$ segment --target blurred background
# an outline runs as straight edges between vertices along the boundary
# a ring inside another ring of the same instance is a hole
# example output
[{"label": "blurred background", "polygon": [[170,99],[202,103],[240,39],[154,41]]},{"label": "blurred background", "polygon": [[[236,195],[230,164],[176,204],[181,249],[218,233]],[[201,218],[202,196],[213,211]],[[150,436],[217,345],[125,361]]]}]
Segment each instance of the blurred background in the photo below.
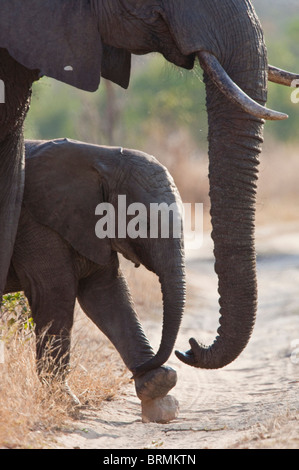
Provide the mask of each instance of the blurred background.
[{"label": "blurred background", "polygon": [[[142,150],[154,155],[170,170],[181,193],[184,202],[203,202],[206,216],[209,211],[208,189],[207,124],[205,105],[205,91],[199,65],[192,71],[185,71],[168,64],[159,54],[133,58],[133,67],[129,89],[124,90],[103,79],[97,93],[89,93],[77,90],[52,79],[44,78],[34,85],[33,98],[25,130],[26,138],[45,139],[64,137],[105,145],[119,145]],[[296,177],[299,173],[299,105],[291,102],[292,89],[270,84],[268,106],[289,114],[289,120],[282,122],[270,122],[266,124],[264,149],[261,159],[261,170],[257,216],[259,224],[298,219],[299,213],[299,185]],[[270,64],[299,73],[299,15],[298,0],[252,0],[264,28]]]},{"label": "blurred background", "polygon": [[[204,230],[210,231],[208,187],[207,126],[205,104],[205,93],[200,66],[189,72],[171,66],[160,56],[155,54],[134,59],[130,87],[126,91],[103,80],[97,93],[87,93],[65,85],[52,79],[44,78],[34,85],[31,108],[25,122],[25,138],[44,139],[66,137],[104,145],[117,145],[140,149],[156,156],[171,172],[185,202],[200,202],[204,204]],[[32,321],[25,298],[17,294],[6,298],[7,323],[1,334],[7,345],[5,367],[1,378],[0,411],[0,447],[31,446],[42,447],[49,433],[65,427],[65,415],[70,416],[70,406],[53,393],[49,395],[42,387],[35,373],[35,348]],[[265,132],[265,142],[261,158],[257,213],[257,225],[261,232],[278,233],[277,224],[282,231],[299,224],[299,105],[291,102],[292,89],[270,84],[268,105],[272,108],[288,113],[290,117],[286,122],[267,122]],[[69,382],[82,404],[99,408],[103,400],[110,400],[119,394],[130,377],[111,344],[77,308],[72,340],[72,371]],[[299,73],[299,0],[253,0],[264,29],[271,64]],[[132,293],[136,308],[154,349],[158,347],[160,337],[156,329],[161,323],[162,298],[157,277],[141,266],[137,271],[130,262],[121,261]],[[188,271],[186,308],[193,325],[194,321],[190,315],[215,309],[216,280],[203,269],[201,279]],[[282,300],[288,296],[289,287],[280,284],[281,274],[280,267],[273,270],[274,285]],[[276,299],[271,290],[266,295],[266,304],[271,310]],[[272,401],[279,411],[281,398],[279,393]],[[282,310],[289,310],[293,300],[288,298]],[[278,332],[274,328],[269,343],[272,349],[273,338]],[[268,289],[270,269],[263,283]],[[207,323],[199,316],[197,322],[203,322],[203,330]],[[276,383],[286,383],[286,379],[279,378]],[[288,239],[284,239],[287,251],[290,243]],[[292,306],[291,316],[297,309]],[[227,387],[227,376],[223,388]],[[278,310],[282,303],[279,299]]]}]

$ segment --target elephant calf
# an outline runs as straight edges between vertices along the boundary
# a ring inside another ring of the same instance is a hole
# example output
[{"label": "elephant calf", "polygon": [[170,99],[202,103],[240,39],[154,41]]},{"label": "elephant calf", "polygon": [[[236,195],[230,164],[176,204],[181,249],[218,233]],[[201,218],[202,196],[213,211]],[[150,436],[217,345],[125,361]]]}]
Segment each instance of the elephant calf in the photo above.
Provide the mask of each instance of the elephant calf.
[{"label": "elephant calf", "polygon": [[[59,370],[63,378],[69,366],[70,337],[73,321],[74,304],[77,298],[84,312],[113,343],[128,368],[133,372],[137,395],[142,400],[164,397],[176,382],[176,371],[164,365],[172,351],[179,327],[184,305],[185,291],[183,246],[181,237],[138,237],[120,236],[117,230],[123,222],[134,222],[132,215],[123,214],[117,204],[119,194],[125,196],[128,205],[142,203],[147,209],[154,203],[176,204],[180,208],[180,197],[171,177],[165,168],[151,156],[135,151],[118,148],[102,147],[64,139],[51,141],[26,141],[26,177],[23,203],[16,240],[5,292],[24,291],[29,301],[36,326],[37,348],[37,367],[39,372]],[[144,333],[135,311],[126,282],[120,269],[117,251],[137,265],[142,264],[159,276],[163,297],[163,329],[160,347],[155,355]],[[100,238],[95,234],[95,227],[99,219],[94,213],[101,203],[109,204],[115,211],[115,236]],[[150,234],[148,215],[142,223]],[[46,354],[49,337],[52,341],[52,349]]]}]

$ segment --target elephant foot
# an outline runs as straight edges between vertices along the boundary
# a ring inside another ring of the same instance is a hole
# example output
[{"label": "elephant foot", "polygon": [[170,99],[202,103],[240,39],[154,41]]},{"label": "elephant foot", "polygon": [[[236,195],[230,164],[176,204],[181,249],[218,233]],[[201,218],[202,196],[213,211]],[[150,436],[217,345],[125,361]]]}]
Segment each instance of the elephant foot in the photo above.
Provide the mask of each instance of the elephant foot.
[{"label": "elephant foot", "polygon": [[62,378],[61,380],[53,379],[52,377],[48,378],[42,377],[44,378],[40,378],[41,380],[42,385],[47,388],[47,392],[49,395],[60,396],[65,396],[69,398],[72,405],[77,407],[81,406],[81,403],[77,396],[74,393],[70,387],[66,379]]},{"label": "elephant foot", "polygon": [[142,401],[153,400],[165,397],[169,391],[176,385],[177,379],[177,374],[175,370],[167,366],[163,366],[156,369],[150,371],[140,377],[135,379],[135,387],[138,398]]},{"label": "elephant foot", "polygon": [[141,402],[142,410],[142,422],[146,423],[153,422],[164,424],[178,417],[179,409],[179,404],[175,397],[168,395],[164,397],[152,400],[150,399],[144,400]]}]

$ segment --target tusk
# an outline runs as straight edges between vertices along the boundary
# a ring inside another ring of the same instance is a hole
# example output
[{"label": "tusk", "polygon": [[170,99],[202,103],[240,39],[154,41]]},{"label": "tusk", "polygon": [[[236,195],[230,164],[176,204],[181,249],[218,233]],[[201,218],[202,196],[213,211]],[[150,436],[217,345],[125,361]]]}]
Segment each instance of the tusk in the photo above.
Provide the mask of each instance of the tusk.
[{"label": "tusk", "polygon": [[267,120],[283,120],[289,118],[286,114],[271,110],[259,104],[252,99],[234,83],[232,79],[228,75],[218,61],[212,54],[205,51],[200,51],[198,54],[200,64],[203,69],[215,83],[220,90],[226,97],[240,106],[245,111],[259,118]]},{"label": "tusk", "polygon": [[299,75],[274,67],[270,65],[269,64],[268,73],[268,80],[272,82],[286,86],[293,87],[298,87],[299,85]]}]

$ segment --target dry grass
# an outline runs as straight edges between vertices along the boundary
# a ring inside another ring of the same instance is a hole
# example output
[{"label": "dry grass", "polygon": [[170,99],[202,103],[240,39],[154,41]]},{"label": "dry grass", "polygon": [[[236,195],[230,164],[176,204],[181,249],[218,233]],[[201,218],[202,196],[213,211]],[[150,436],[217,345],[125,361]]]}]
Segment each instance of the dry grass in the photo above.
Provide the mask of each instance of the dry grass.
[{"label": "dry grass", "polygon": [[[17,447],[36,448],[43,447],[53,433],[63,429],[70,420],[78,418],[81,408],[75,407],[71,397],[63,391],[57,384],[50,387],[41,383],[36,373],[35,352],[35,340],[34,329],[25,328],[28,321],[22,312],[15,315],[4,309],[1,326],[1,338],[5,345],[5,358],[4,363],[0,365],[0,447],[10,448]],[[77,312],[73,334],[71,370],[68,381],[72,390],[80,400],[82,406],[94,407],[99,408],[104,400],[112,400],[114,396],[118,394],[121,387],[129,381],[129,376],[120,362],[117,354],[99,332],[81,312]]]},{"label": "dry grass", "polygon": [[244,437],[233,446],[233,448],[242,449],[298,449],[299,445],[299,438],[298,431],[299,429],[298,414],[289,412],[285,414],[278,415],[264,423],[260,423],[253,427],[249,432],[245,433]]}]

